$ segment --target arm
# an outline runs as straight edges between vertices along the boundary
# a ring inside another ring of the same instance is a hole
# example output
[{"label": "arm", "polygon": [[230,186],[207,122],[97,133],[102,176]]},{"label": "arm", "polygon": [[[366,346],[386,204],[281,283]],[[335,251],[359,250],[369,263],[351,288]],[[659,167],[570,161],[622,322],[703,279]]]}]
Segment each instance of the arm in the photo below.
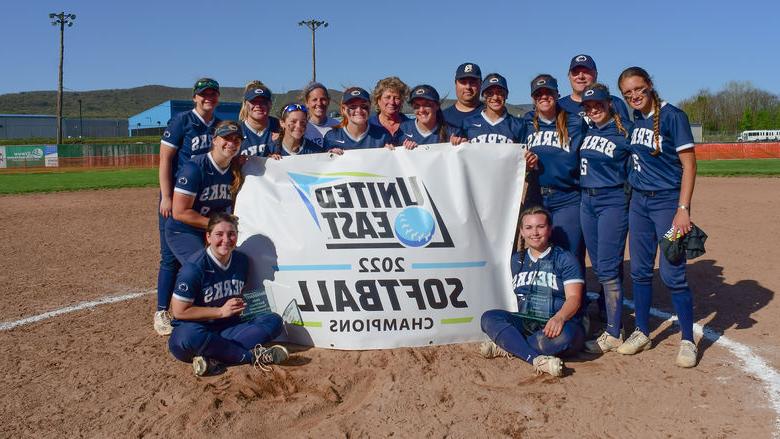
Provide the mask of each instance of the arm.
[{"label": "arm", "polygon": [[691,230],[690,211],[690,205],[694,189],[697,167],[694,148],[690,148],[679,152],[679,156],[682,166],[682,175],[679,202],[680,205],[688,206],[686,209],[678,208],[673,220],[672,226],[680,235],[684,235]]},{"label": "arm", "polygon": [[176,158],[178,150],[161,142],[159,157],[160,155],[159,174],[159,182],[161,197],[159,209],[160,214],[166,218],[170,216],[172,211],[172,197],[173,189],[171,181],[173,180],[172,172],[173,162]]},{"label": "arm", "polygon": [[172,209],[174,219],[191,226],[205,230],[208,225],[208,218],[199,214],[199,213],[192,209],[194,203],[195,197],[178,192],[174,192],[173,196]]},{"label": "arm", "polygon": [[559,311],[548,320],[543,330],[544,334],[549,338],[557,337],[561,332],[565,322],[572,318],[580,308],[584,289],[584,283],[577,282],[573,282],[568,284],[564,285],[565,297],[565,302]]},{"label": "arm", "polygon": [[201,321],[210,320],[230,317],[239,314],[244,310],[245,306],[243,299],[239,298],[231,298],[222,306],[218,308],[214,307],[209,307],[193,306],[191,302],[182,301],[174,297],[171,301],[171,310],[173,317],[180,320]]}]

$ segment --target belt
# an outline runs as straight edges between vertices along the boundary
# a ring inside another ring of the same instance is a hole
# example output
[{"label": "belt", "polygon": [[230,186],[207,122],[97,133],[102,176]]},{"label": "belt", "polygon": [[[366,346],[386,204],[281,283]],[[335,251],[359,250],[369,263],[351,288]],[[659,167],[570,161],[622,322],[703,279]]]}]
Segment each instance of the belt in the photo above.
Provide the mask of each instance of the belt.
[{"label": "belt", "polygon": [[557,192],[560,193],[568,193],[572,192],[577,191],[577,188],[565,189],[546,186],[542,186],[541,185],[540,190],[541,195],[549,195]]},{"label": "belt", "polygon": [[593,196],[607,192],[611,192],[617,189],[623,189],[622,185],[618,186],[609,187],[591,188],[582,188],[582,192],[588,195]]},{"label": "belt", "polygon": [[647,197],[655,197],[660,195],[674,192],[678,192],[678,191],[674,189],[660,190],[655,191],[641,190],[634,188],[633,191],[641,194]]}]

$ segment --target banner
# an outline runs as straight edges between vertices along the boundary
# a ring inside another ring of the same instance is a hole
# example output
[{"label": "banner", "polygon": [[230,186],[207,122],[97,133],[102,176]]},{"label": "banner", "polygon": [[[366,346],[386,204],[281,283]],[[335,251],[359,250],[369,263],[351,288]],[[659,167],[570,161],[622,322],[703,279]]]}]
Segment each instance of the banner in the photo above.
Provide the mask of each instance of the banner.
[{"label": "banner", "polygon": [[406,149],[347,150],[342,156],[319,154],[283,158],[279,161],[253,158],[244,167],[245,181],[237,197],[235,213],[239,218],[239,249],[253,259],[248,289],[265,290],[270,307],[286,319],[286,339],[299,344],[340,349],[376,349],[485,340],[480,328],[481,313],[493,308],[516,309],[516,300],[512,291],[509,258],[511,254],[524,179],[523,149],[517,144],[467,144],[455,148],[449,143]]},{"label": "banner", "polygon": [[4,158],[7,168],[45,167],[45,159],[44,146],[6,146]]}]

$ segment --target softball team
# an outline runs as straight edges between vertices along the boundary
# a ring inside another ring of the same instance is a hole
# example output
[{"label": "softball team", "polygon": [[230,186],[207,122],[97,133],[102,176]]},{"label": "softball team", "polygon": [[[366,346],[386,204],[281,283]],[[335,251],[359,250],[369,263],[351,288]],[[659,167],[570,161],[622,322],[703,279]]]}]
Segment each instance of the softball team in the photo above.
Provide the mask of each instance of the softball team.
[{"label": "softball team", "polygon": [[[237,219],[229,215],[241,180],[237,155],[272,157],[328,152],[341,155],[348,149],[406,147],[437,143],[516,143],[524,146],[529,182],[519,223],[520,247],[510,258],[518,311],[492,310],[481,315],[481,327],[490,340],[480,346],[483,357],[515,356],[529,363],[539,372],[561,377],[565,367],[560,357],[578,352],[635,354],[650,348],[649,312],[652,304],[652,276],[659,240],[667,235],[682,236],[691,231],[690,208],[696,172],[693,138],[686,114],[660,99],[648,72],[637,66],[622,71],[617,85],[633,113],[633,123],[623,102],[597,81],[596,63],[589,55],[580,54],[571,59],[568,75],[573,94],[560,98],[556,79],[548,74],[537,75],[530,83],[534,109],[520,118],[510,115],[505,104],[509,93],[506,77],[494,72],[483,78],[478,64],[462,63],[455,72],[456,103],[442,112],[439,91],[425,83],[410,90],[397,76],[379,80],[372,95],[358,86],[345,89],[340,106],[341,122],[327,117],[330,93],[320,82],[307,85],[299,102],[283,106],[278,119],[271,117],[272,93],[260,80],[247,83],[239,123],[221,122],[213,115],[219,100],[219,83],[204,77],[193,86],[194,110],[172,117],[161,141],[159,219],[161,255],[154,329],[163,336],[173,333],[168,345],[175,358],[192,363],[196,375],[212,374],[227,365],[253,362],[262,368],[288,358],[284,346],[261,347],[281,333],[282,321],[275,313],[246,322],[237,318],[246,307],[241,297],[249,266],[247,257],[235,251]],[[685,259],[676,264],[660,257],[660,277],[670,291],[682,334],[676,365],[694,368],[698,360],[693,335],[692,293],[687,281]],[[586,250],[605,296],[606,326],[597,339],[585,342],[586,331],[583,324],[584,284],[584,254]],[[623,293],[622,264],[627,235],[630,246],[631,278],[636,311],[636,330],[624,341],[622,317]],[[236,287],[215,299],[209,285],[227,281]],[[400,111],[406,96],[416,118],[410,119]],[[372,100],[378,113],[370,115]],[[176,319],[171,324],[169,304]]]}]

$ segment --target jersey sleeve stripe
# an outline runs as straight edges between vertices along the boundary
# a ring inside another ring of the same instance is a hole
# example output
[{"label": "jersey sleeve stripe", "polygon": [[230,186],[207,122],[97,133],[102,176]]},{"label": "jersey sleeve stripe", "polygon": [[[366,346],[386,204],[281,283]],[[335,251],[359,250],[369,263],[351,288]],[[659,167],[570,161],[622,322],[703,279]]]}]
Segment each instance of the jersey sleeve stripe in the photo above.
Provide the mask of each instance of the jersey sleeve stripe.
[{"label": "jersey sleeve stripe", "polygon": [[188,191],[184,189],[177,187],[175,189],[174,187],[174,192],[176,192],[191,196],[193,196],[193,197],[197,195],[195,192]]},{"label": "jersey sleeve stripe", "polygon": [[179,147],[171,143],[164,140],[161,140],[161,144],[175,149],[179,149],[177,148]]},{"label": "jersey sleeve stripe", "polygon": [[676,148],[676,151],[682,151],[687,149],[694,148],[694,143],[687,143]]},{"label": "jersey sleeve stripe", "polygon": [[563,284],[564,286],[570,284],[583,284],[585,283],[583,279],[570,279],[563,282]]},{"label": "jersey sleeve stripe", "polygon": [[191,298],[184,297],[174,293],[172,297],[177,300],[187,303],[192,303],[195,301],[193,300],[195,299]]}]

